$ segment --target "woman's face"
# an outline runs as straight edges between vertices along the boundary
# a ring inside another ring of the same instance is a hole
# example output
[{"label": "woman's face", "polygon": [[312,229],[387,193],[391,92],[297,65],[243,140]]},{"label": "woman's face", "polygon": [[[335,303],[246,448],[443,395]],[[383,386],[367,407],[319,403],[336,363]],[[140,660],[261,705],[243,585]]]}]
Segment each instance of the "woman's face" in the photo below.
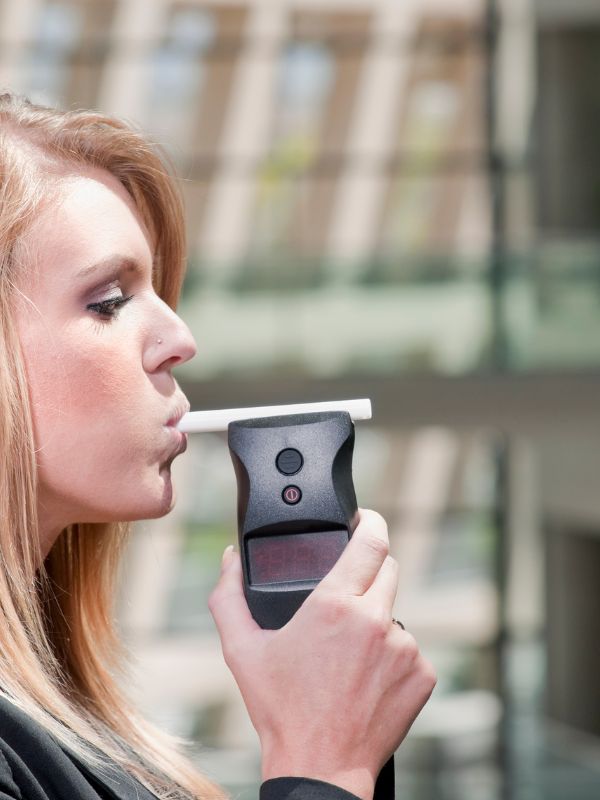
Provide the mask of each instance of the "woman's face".
[{"label": "woman's face", "polygon": [[24,250],[29,268],[18,288],[17,323],[26,368],[34,423],[39,486],[39,516],[43,550],[45,554],[62,528],[71,523],[147,519],[165,515],[175,503],[169,465],[185,447],[186,439],[173,425],[189,407],[171,372],[173,367],[194,357],[197,348],[188,327],[154,292],[151,279],[153,252],[152,241],[131,198],[117,179],[104,170],[90,168],[66,179],[60,199],[49,206],[28,229]]}]

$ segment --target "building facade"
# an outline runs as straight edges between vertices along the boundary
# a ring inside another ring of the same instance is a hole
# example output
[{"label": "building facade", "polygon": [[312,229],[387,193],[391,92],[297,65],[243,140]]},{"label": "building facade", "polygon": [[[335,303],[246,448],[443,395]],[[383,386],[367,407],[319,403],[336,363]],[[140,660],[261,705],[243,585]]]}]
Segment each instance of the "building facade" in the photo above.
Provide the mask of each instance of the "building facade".
[{"label": "building facade", "polygon": [[[407,798],[565,797],[575,784],[585,800],[599,795],[600,690],[597,684],[597,580],[600,575],[600,250],[597,228],[600,211],[600,7],[590,0],[286,0],[0,0],[0,85],[61,108],[92,107],[128,119],[161,146],[173,164],[186,205],[190,260],[180,311],[196,337],[200,354],[177,374],[195,409],[371,396],[375,419],[357,426],[355,481],[360,504],[376,508],[388,519],[392,549],[402,568],[397,610],[437,666],[441,682],[398,757],[398,783]],[[136,525],[122,584],[119,619],[139,663],[133,688],[149,712],[166,726],[199,741],[198,762],[240,796],[253,796],[259,776],[259,746],[221,655],[206,605],[224,545],[235,538],[235,481],[223,435],[192,438],[188,453],[173,466],[180,500],[168,518]]]}]

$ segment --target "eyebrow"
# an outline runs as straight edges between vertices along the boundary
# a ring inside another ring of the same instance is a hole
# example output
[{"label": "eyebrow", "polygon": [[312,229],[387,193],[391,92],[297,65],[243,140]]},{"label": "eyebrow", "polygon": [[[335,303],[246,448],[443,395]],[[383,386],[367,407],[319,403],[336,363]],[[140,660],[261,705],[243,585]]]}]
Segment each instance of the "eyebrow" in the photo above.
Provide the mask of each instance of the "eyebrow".
[{"label": "eyebrow", "polygon": [[144,268],[138,260],[132,257],[116,253],[108,256],[96,262],[81,269],[76,274],[76,279],[83,279],[94,273],[109,271],[108,278],[116,277],[121,271],[135,272],[144,273]]}]

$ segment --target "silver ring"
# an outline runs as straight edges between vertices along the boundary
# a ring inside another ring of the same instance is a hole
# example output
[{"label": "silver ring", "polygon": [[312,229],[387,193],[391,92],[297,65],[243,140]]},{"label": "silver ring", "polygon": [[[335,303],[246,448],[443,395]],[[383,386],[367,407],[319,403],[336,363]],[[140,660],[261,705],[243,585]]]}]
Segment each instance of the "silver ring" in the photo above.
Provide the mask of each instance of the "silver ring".
[{"label": "silver ring", "polygon": [[399,620],[395,618],[392,618],[392,623],[398,625],[404,630],[406,630],[404,624]]}]

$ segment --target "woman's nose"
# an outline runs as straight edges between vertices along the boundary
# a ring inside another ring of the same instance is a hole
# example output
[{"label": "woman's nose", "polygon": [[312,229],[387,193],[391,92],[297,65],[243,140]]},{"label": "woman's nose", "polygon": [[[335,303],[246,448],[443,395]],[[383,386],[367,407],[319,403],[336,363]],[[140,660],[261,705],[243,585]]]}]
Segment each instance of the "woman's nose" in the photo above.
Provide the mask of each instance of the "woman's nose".
[{"label": "woman's nose", "polygon": [[150,340],[146,348],[147,370],[152,371],[166,366],[170,368],[188,361],[196,355],[197,349],[194,338],[188,326],[171,308],[161,301],[163,315],[159,323],[153,327]]}]

